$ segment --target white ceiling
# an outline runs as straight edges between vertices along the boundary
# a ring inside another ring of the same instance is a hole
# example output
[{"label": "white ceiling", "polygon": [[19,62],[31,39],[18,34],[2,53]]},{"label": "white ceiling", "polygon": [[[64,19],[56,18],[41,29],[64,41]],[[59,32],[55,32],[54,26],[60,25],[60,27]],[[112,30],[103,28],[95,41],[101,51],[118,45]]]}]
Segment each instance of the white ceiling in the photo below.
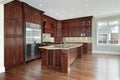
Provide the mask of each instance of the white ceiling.
[{"label": "white ceiling", "polygon": [[79,17],[86,16],[90,16],[92,15],[96,17],[97,16],[103,16],[107,15],[120,14],[120,0],[21,0],[38,9],[45,11],[45,14],[59,20],[74,18]]},{"label": "white ceiling", "polygon": [[13,0],[0,0],[0,4],[5,4]]}]

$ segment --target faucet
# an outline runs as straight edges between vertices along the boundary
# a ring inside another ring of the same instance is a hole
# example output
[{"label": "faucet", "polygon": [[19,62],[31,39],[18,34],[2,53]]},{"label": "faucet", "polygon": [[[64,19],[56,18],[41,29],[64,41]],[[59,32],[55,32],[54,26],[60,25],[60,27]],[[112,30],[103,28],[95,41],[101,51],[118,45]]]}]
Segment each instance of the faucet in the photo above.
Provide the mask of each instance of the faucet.
[{"label": "faucet", "polygon": [[66,41],[64,37],[63,39],[63,43],[66,45]]}]

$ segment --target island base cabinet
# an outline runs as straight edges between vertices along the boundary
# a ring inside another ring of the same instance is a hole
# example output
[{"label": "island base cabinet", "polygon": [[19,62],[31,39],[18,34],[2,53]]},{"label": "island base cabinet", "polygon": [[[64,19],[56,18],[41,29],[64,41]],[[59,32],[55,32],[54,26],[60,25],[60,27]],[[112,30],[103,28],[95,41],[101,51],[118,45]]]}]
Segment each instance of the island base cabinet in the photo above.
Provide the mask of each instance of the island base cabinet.
[{"label": "island base cabinet", "polygon": [[43,49],[41,49],[42,55],[42,69],[47,69],[47,50]]},{"label": "island base cabinet", "polygon": [[61,50],[50,50],[44,49],[40,50],[42,51],[42,69],[50,69],[62,72],[63,73],[69,73],[71,64],[74,62],[77,57],[78,53],[77,55],[77,50],[79,49],[75,48],[71,48],[73,49]]},{"label": "island base cabinet", "polygon": [[60,71],[61,63],[61,57],[60,50],[51,50],[44,49],[40,50],[42,51],[42,69],[51,69],[55,70]]},{"label": "island base cabinet", "polygon": [[61,53],[61,72],[66,73],[68,73],[70,70],[70,50],[62,50]]}]

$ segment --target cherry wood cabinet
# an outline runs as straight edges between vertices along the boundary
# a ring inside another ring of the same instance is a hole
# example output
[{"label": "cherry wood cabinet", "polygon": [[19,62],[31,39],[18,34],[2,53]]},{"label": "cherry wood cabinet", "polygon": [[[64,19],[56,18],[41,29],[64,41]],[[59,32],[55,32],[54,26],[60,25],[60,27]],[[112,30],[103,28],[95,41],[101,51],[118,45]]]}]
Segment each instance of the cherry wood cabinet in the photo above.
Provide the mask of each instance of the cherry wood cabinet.
[{"label": "cherry wood cabinet", "polygon": [[74,19],[62,20],[62,29],[61,27],[62,31],[62,36],[65,37],[91,37],[92,33],[91,34],[92,30],[92,16],[87,16],[89,17],[76,18]]},{"label": "cherry wood cabinet", "polygon": [[69,35],[69,28],[70,24],[68,23],[66,23],[62,22],[62,28],[61,26],[62,33],[62,37],[68,37]]},{"label": "cherry wood cabinet", "polygon": [[88,53],[91,53],[92,49],[92,43],[88,43]]},{"label": "cherry wood cabinet", "polygon": [[58,21],[57,24],[57,33],[55,37],[55,42],[60,43],[61,43],[63,39],[62,38],[62,33],[61,29],[62,25],[61,27],[61,21]]},{"label": "cherry wood cabinet", "polygon": [[[74,61],[75,61],[78,56],[78,48],[77,47],[75,48],[67,49],[59,50],[61,49],[55,50],[41,49],[42,51],[42,69],[50,69],[58,71],[65,73],[68,73],[70,71],[70,67]],[[82,47],[78,47],[81,48],[82,50]]]},{"label": "cherry wood cabinet", "polygon": [[92,49],[92,43],[83,43],[83,52],[84,54],[88,54],[91,53]]},{"label": "cherry wood cabinet", "polygon": [[17,1],[19,0],[15,0],[13,1],[8,3],[4,5],[4,12],[5,10],[4,14],[5,18],[4,21],[5,27],[4,32],[5,36],[4,34],[5,40],[5,68],[7,69],[12,67],[23,63],[24,61],[24,34],[25,22],[29,22],[38,24],[42,25],[43,21],[43,11],[38,10],[34,8],[23,2]]},{"label": "cherry wood cabinet", "polygon": [[58,36],[57,35],[57,20],[46,15],[44,15],[43,19],[45,23],[45,26],[43,26],[43,32],[45,33],[49,33],[50,34],[54,37]]},{"label": "cherry wood cabinet", "polygon": [[29,22],[38,24],[42,24],[43,16],[43,11],[38,10],[25,3],[23,3],[23,7],[24,15],[24,20],[25,22]]},{"label": "cherry wood cabinet", "polygon": [[77,57],[79,58],[83,58],[83,45],[77,48]]},{"label": "cherry wood cabinet", "polygon": [[4,17],[5,15],[4,19],[5,18],[4,22],[5,24],[4,35],[5,33],[4,37],[5,35],[5,68],[7,69],[9,68],[17,65],[23,63],[23,58],[24,60],[23,55],[23,14],[22,7],[22,3],[18,1],[13,1],[4,5],[5,12]]}]

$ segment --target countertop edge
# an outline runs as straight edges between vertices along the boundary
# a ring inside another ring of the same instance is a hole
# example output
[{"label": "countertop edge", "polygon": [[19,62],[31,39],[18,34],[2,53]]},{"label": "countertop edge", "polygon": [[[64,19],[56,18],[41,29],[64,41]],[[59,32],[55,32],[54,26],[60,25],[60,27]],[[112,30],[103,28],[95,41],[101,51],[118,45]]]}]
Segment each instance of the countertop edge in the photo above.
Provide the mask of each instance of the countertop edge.
[{"label": "countertop edge", "polygon": [[[48,46],[38,47],[42,49],[55,50],[66,50],[78,47],[82,46],[84,44],[80,43],[82,44],[68,44],[70,45],[74,45],[71,47],[72,46],[68,47],[64,48],[66,47],[52,47]],[[64,44],[63,44],[64,46],[66,45]],[[54,46],[54,45],[53,44],[53,46]]]}]

